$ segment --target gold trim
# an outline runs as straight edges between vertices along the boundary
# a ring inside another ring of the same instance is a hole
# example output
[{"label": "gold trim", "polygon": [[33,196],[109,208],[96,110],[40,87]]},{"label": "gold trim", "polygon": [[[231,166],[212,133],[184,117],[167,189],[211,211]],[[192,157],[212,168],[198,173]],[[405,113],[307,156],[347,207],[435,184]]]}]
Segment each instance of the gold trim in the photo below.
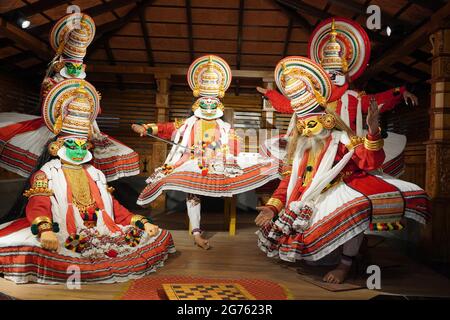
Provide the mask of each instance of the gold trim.
[{"label": "gold trim", "polygon": [[49,217],[45,216],[40,216],[36,218],[35,218],[32,223],[32,225],[35,225],[40,226],[38,225],[45,222],[46,223],[52,223],[52,221]]},{"label": "gold trim", "polygon": [[31,188],[25,191],[23,194],[25,197],[30,198],[34,196],[39,196],[37,195],[44,196],[51,196],[53,195],[53,191],[50,189],[40,187],[42,188]]},{"label": "gold trim", "polygon": [[111,195],[115,190],[115,188],[111,186],[109,186],[108,185],[107,190]]},{"label": "gold trim", "polygon": [[369,140],[366,136],[364,139],[364,146],[367,150],[374,151],[378,151],[382,149],[384,145],[384,139],[380,139],[372,141],[373,140]]},{"label": "gold trim", "polygon": [[147,221],[148,223],[148,219],[145,216],[139,215],[133,215],[130,222],[130,225],[136,226],[136,223],[139,221],[141,221],[144,225]]},{"label": "gold trim", "polygon": [[176,129],[178,129],[184,124],[185,120],[181,119],[181,120],[176,118],[174,122],[174,125]]},{"label": "gold trim", "polygon": [[267,201],[266,206],[272,206],[276,208],[279,213],[282,209],[283,209],[284,205],[282,201],[278,199],[274,198],[271,198]]},{"label": "gold trim", "polygon": [[354,149],[357,146],[363,143],[365,138],[364,137],[360,137],[355,135],[355,136],[350,137],[350,143],[346,145],[347,149],[350,150]]}]

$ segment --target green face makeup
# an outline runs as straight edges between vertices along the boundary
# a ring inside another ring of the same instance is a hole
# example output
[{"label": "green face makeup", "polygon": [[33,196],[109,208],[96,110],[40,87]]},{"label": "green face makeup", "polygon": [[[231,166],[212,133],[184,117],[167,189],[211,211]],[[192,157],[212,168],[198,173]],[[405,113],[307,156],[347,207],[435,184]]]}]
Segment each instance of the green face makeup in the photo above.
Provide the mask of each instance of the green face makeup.
[{"label": "green face makeup", "polygon": [[85,157],[87,153],[87,142],[86,140],[78,139],[69,139],[65,140],[64,145],[66,148],[66,156],[70,159],[75,162],[82,162]]},{"label": "green face makeup", "polygon": [[74,64],[70,62],[67,62],[65,65],[67,72],[70,76],[77,77],[81,74],[82,70],[82,64]]}]

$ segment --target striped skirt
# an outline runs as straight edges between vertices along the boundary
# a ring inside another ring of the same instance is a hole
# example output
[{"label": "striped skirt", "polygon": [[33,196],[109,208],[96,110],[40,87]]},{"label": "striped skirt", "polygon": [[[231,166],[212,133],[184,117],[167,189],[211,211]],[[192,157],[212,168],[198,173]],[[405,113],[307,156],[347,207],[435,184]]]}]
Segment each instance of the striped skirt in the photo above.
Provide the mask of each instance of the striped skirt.
[{"label": "striped skirt", "polygon": [[213,197],[228,197],[255,189],[278,177],[278,162],[272,159],[266,159],[266,161],[261,162],[251,165],[240,164],[237,166],[239,173],[234,176],[210,172],[204,176],[198,166],[196,160],[188,160],[169,174],[158,177],[152,176],[146,181],[149,183],[144,189],[140,195],[137,202],[140,205],[145,205],[151,202],[159,196],[164,190],[174,190],[194,194]]},{"label": "striped skirt", "polygon": [[80,284],[95,283],[107,283],[122,282],[142,277],[156,271],[157,268],[162,267],[169,254],[175,252],[172,236],[168,231],[163,230],[155,237],[135,247],[126,254],[119,257],[96,259],[83,258],[78,254],[60,247],[59,252],[50,252],[41,247],[35,236],[27,228],[0,239],[0,273],[6,279],[19,283],[34,282],[48,284],[64,283],[74,280],[78,280]]},{"label": "striped skirt", "polygon": [[[310,225],[305,231],[296,231],[293,225],[298,215],[290,211],[283,211],[279,215],[277,220],[266,225],[257,232],[259,248],[269,256],[292,262],[299,260],[316,261],[324,257],[355,236],[370,229],[374,221],[392,221],[388,225],[394,225],[403,217],[412,219],[424,225],[429,218],[428,207],[429,198],[421,188],[413,184],[385,175],[381,176],[369,176],[373,179],[380,179],[381,183],[388,184],[398,191],[400,198],[396,198],[395,192],[378,192],[372,181],[363,180],[351,186],[346,183],[342,182],[321,194],[315,202],[316,209],[311,218]],[[357,190],[360,184],[373,189],[370,195]]]}]

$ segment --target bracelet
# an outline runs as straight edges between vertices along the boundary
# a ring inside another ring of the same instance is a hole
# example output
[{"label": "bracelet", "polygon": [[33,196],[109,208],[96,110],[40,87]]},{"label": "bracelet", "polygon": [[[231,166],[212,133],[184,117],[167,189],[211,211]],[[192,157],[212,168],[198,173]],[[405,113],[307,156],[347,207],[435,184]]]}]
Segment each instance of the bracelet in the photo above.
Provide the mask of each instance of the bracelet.
[{"label": "bracelet", "polygon": [[145,217],[141,215],[133,215],[132,219],[131,220],[130,224],[135,226],[139,228],[140,229],[144,229],[144,225],[147,223],[149,223],[149,220]]},{"label": "bracelet", "polygon": [[40,236],[43,232],[49,231],[53,231],[53,225],[51,223],[47,222],[42,222],[44,223],[39,224],[37,228],[38,228],[38,234],[39,238]]},{"label": "bracelet", "polygon": [[[35,218],[31,224],[31,231],[33,235],[39,235],[44,231],[48,231],[53,230],[53,226],[52,222],[50,218],[46,216],[41,216],[36,218]],[[59,230],[59,225],[58,227],[58,232]]]},{"label": "bracelet", "polygon": [[378,151],[382,149],[384,145],[384,141],[383,139],[379,139],[374,141],[369,140],[366,136],[364,139],[364,146],[367,150],[374,151]]},{"label": "bracelet", "polygon": [[279,213],[282,210],[284,206],[281,200],[275,198],[271,198],[267,201],[266,206],[272,206],[276,208]]}]

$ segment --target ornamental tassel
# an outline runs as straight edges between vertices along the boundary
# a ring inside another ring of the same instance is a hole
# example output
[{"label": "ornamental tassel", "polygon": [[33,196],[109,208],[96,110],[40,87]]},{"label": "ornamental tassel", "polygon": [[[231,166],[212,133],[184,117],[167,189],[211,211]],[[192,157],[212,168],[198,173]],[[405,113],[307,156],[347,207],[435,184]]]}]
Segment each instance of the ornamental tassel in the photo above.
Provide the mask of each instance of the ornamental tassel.
[{"label": "ornamental tassel", "polygon": [[54,123],[53,133],[56,135],[58,135],[60,132],[62,128],[62,111],[57,118],[55,124]]}]

